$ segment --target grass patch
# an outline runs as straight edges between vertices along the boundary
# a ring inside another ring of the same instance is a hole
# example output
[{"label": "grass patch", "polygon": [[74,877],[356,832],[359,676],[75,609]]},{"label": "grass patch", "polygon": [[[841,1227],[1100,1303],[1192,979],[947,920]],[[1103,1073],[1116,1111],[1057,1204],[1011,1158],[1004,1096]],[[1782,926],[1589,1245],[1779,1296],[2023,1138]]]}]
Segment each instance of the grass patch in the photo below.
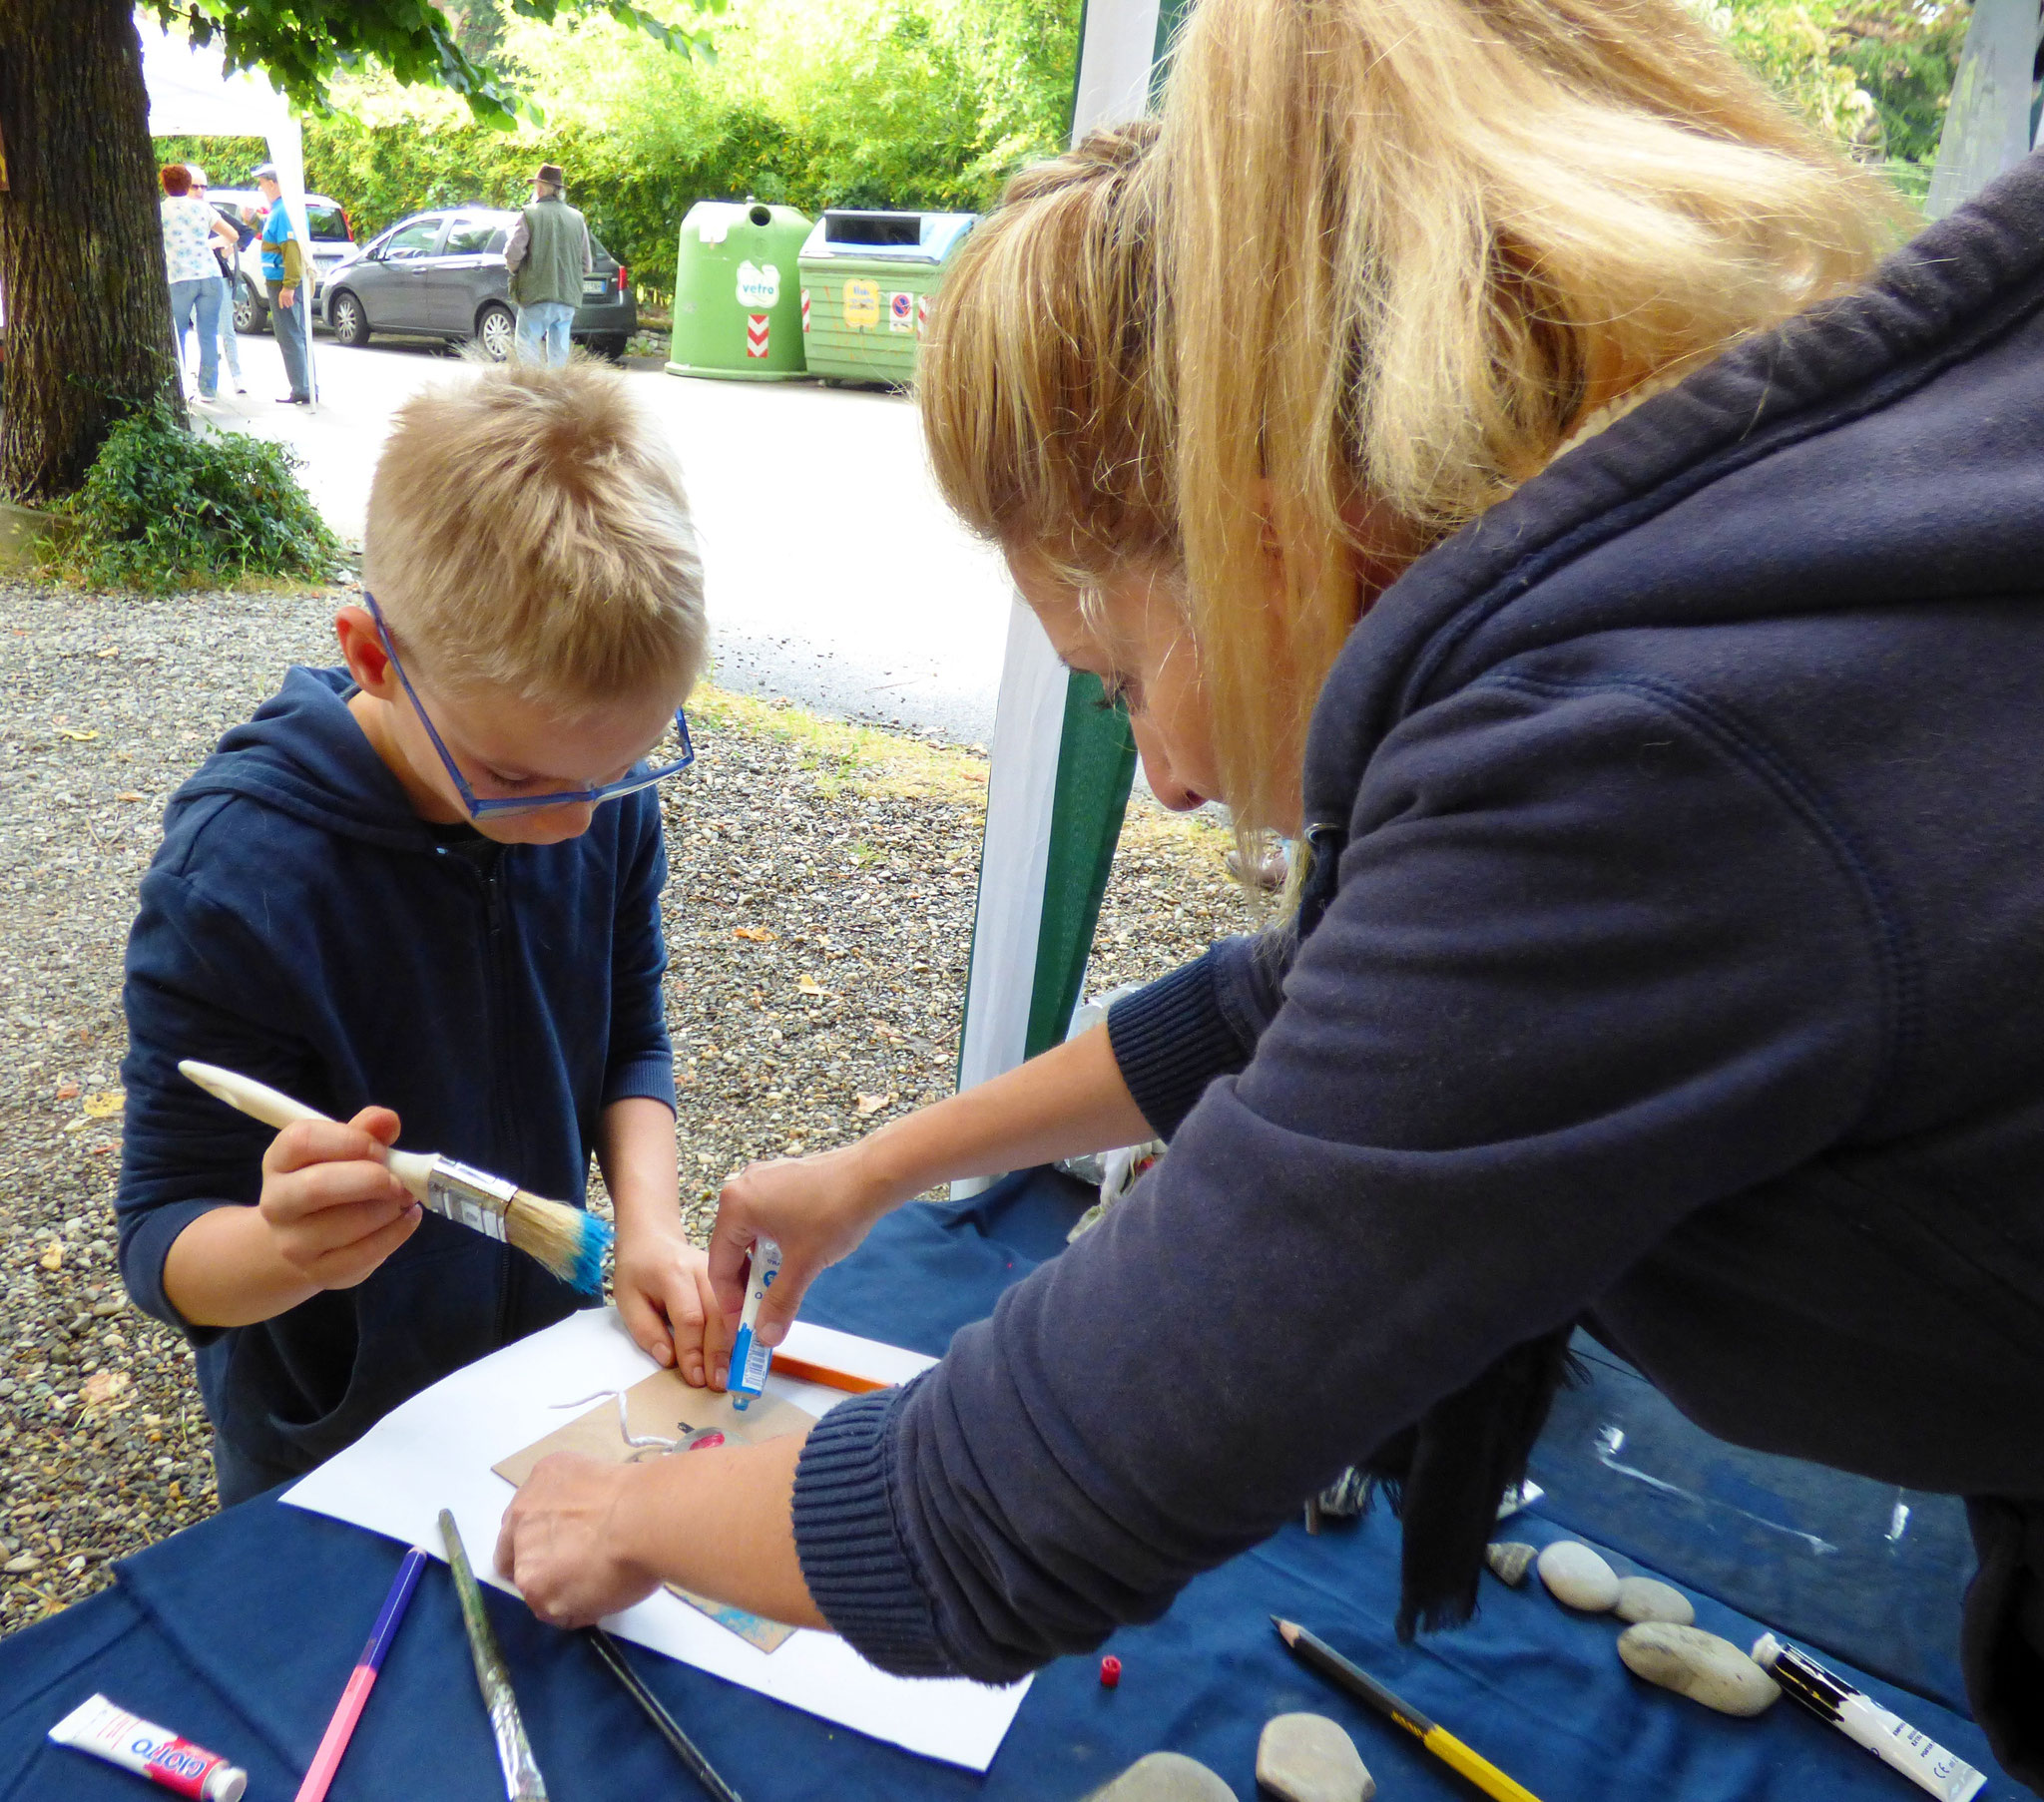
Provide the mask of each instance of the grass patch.
[{"label": "grass patch", "polygon": [[[767,699],[700,685],[689,704],[690,716],[712,730],[768,737],[796,747],[804,769],[813,772],[825,797],[843,791],[886,797],[941,800],[984,814],[990,763],[983,755],[925,742],[889,731],[825,718],[788,701]],[[1130,798],[1120,842],[1123,851],[1154,853],[1212,868],[1227,880],[1226,859],[1235,842],[1232,833],[1206,810],[1191,814],[1172,814],[1139,788]],[[857,846],[849,856],[861,865],[880,856],[871,847]]]},{"label": "grass patch", "polygon": [[713,730],[768,737],[795,747],[803,768],[816,774],[818,788],[826,797],[842,790],[890,797],[939,800],[984,811],[989,765],[983,756],[878,729],[825,718],[785,701],[772,700],[700,685],[689,702],[690,718]]}]

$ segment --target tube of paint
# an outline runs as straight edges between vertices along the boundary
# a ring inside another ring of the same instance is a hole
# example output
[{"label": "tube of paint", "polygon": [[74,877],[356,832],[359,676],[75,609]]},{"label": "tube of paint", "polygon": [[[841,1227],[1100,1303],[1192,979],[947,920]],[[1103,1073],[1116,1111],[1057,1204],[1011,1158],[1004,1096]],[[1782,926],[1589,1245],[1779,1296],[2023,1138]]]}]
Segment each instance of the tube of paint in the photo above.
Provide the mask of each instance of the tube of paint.
[{"label": "tube of paint", "polygon": [[781,1253],[776,1241],[760,1237],[753,1245],[749,1285],[730,1359],[728,1387],[735,1409],[744,1412],[751,1399],[761,1394],[771,1363],[771,1349],[756,1338],[757,1317],[766,1292],[780,1271]]},{"label": "tube of paint", "polygon": [[1969,1802],[1986,1783],[1983,1774],[1851,1686],[1803,1652],[1766,1632],[1756,1642],[1750,1655],[1797,1702],[1943,1802]]},{"label": "tube of paint", "polygon": [[248,1780],[247,1773],[220,1756],[116,1706],[104,1695],[95,1694],[48,1730],[49,1740],[96,1756],[141,1775],[181,1795],[205,1802],[242,1802]]}]

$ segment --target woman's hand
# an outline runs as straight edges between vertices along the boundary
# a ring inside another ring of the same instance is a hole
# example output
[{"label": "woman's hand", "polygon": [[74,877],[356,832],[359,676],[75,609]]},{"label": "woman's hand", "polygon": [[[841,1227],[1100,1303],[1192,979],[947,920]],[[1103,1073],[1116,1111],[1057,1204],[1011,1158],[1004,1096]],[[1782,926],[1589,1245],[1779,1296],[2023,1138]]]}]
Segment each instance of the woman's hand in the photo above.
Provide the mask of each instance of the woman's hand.
[{"label": "woman's hand", "polygon": [[556,1453],[538,1464],[504,1516],[495,1555],[496,1570],[518,1587],[537,1617],[562,1627],[583,1625],[632,1605],[667,1581],[793,1626],[824,1627],[826,1623],[806,1591],[793,1539],[789,1501],[803,1436],[788,1435],[756,1445],[731,1444],[625,1465],[610,1465],[572,1453]]},{"label": "woman's hand", "polygon": [[660,1585],[660,1575],[628,1558],[618,1517],[620,1499],[638,1471],[633,1465],[609,1465],[576,1453],[551,1454],[536,1466],[505,1514],[495,1552],[496,1570],[516,1586],[537,1617],[561,1628],[586,1625],[638,1602]]},{"label": "woman's hand", "polygon": [[692,1386],[724,1389],[727,1380],[732,1331],[711,1284],[707,1254],[689,1244],[681,1234],[678,1214],[671,1229],[657,1228],[629,1216],[620,1220],[614,1263],[613,1293],[620,1315],[638,1345],[663,1366],[674,1367]]},{"label": "woman's hand", "polygon": [[720,1305],[733,1318],[741,1311],[746,1293],[746,1268],[754,1241],[771,1238],[781,1250],[780,1272],[764,1299],[755,1330],[762,1344],[779,1345],[810,1281],[822,1270],[857,1247],[876,1218],[901,1197],[874,1180],[862,1143],[808,1156],[754,1163],[725,1184],[709,1251],[709,1277]]}]

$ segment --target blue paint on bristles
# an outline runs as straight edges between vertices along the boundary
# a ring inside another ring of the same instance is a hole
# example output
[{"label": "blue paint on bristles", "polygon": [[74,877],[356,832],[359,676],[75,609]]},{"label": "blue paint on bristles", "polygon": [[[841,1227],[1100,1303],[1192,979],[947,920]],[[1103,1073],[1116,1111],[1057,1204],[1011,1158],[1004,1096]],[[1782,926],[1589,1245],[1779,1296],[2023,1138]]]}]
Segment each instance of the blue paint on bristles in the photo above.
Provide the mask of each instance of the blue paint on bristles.
[{"label": "blue paint on bristles", "polygon": [[600,1217],[583,1210],[583,1223],[572,1269],[564,1278],[579,1291],[594,1295],[601,1293],[604,1265],[614,1245],[615,1233],[611,1224]]}]

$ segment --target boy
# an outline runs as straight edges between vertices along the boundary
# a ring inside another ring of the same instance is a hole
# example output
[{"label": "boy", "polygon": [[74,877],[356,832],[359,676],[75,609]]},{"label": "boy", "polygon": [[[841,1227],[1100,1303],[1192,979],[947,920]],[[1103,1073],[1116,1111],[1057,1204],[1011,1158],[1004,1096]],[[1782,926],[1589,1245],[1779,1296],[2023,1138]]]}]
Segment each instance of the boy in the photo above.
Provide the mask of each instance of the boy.
[{"label": "boy", "polygon": [[[679,1215],[659,899],[667,871],[655,787],[600,798],[596,790],[681,766],[665,737],[706,657],[700,563],[679,472],[615,374],[580,364],[481,371],[402,407],[374,474],[365,531],[362,604],[342,606],[334,622],[345,670],[294,669],[251,722],[232,731],[172,802],[129,946],[126,1145],[118,1209],[123,1277],[138,1304],[195,1342],[225,1506],[306,1471],[440,1375],[569,1314],[577,1295],[522,1253],[418,1207],[371,1154],[403,1131],[407,1146],[441,1151],[557,1199],[580,1202],[593,1149],[617,1212],[616,1301],[641,1347],[700,1385],[728,1339]],[[214,1062],[269,1082],[346,1125],[298,1125],[272,1136],[179,1076],[181,1057]]]}]

